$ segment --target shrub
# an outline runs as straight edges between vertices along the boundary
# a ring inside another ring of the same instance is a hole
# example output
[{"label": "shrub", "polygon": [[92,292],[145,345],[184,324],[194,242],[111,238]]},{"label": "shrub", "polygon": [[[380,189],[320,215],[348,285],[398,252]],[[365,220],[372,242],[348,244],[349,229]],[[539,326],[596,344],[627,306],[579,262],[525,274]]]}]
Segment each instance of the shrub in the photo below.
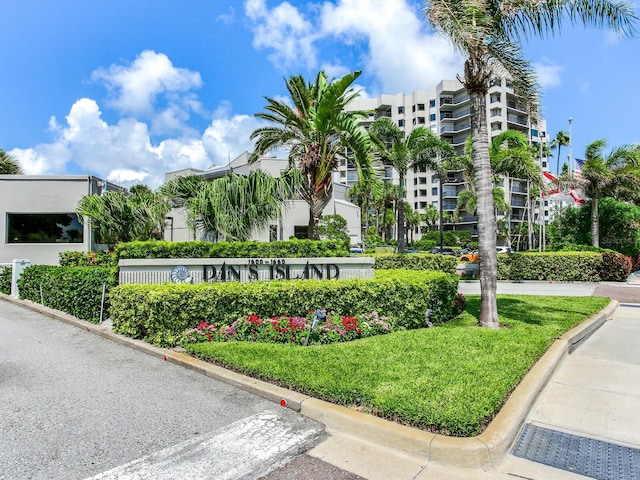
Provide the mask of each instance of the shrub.
[{"label": "shrub", "polygon": [[330,240],[317,241],[292,239],[288,241],[264,242],[205,242],[201,241],[183,242],[169,242],[161,241],[120,243],[115,250],[116,259],[176,258],[290,258],[313,257],[330,257],[349,256],[349,242]]},{"label": "shrub", "polygon": [[626,255],[615,253],[601,253],[602,260],[599,269],[599,274],[602,281],[625,281],[632,271],[633,263],[632,259]]},{"label": "shrub", "polygon": [[[27,299],[70,314],[79,318],[95,323],[99,321],[103,285],[106,285],[107,294],[116,284],[111,267],[66,267],[43,265],[33,265],[25,269],[18,281],[20,298]],[[109,306],[107,302],[105,309]]]},{"label": "shrub", "polygon": [[0,292],[7,294],[7,295],[11,293],[12,267],[7,266],[5,267],[0,267]]},{"label": "shrub", "polygon": [[599,267],[602,261],[600,253],[590,252],[533,252],[529,253],[515,253],[507,255],[498,255],[498,270],[500,279],[519,280],[575,281],[600,281],[600,272]]},{"label": "shrub", "polygon": [[397,269],[442,271],[448,273],[455,274],[456,268],[458,261],[456,257],[450,256],[430,254],[424,254],[375,254],[371,255],[375,260],[374,269],[378,270],[383,269]]},{"label": "shrub", "polygon": [[410,329],[424,326],[427,307],[433,311],[431,319],[434,324],[442,323],[452,318],[454,301],[457,291],[457,278],[453,275],[437,272],[425,272],[405,270],[378,270],[373,280],[311,280],[240,283],[235,282],[191,285],[179,284],[149,285],[129,284],[116,287],[110,293],[110,315],[116,332],[145,340],[157,345],[170,346],[178,343],[184,331],[203,322],[218,325],[230,325],[240,317],[252,314],[265,318],[282,315],[297,317],[306,315],[309,310],[326,309],[350,316],[357,316],[375,311],[387,317],[391,329]]},{"label": "shrub", "polygon": [[62,266],[72,267],[83,266],[104,266],[117,267],[118,262],[116,257],[112,251],[85,252],[73,251],[67,251],[59,253],[59,265]]}]

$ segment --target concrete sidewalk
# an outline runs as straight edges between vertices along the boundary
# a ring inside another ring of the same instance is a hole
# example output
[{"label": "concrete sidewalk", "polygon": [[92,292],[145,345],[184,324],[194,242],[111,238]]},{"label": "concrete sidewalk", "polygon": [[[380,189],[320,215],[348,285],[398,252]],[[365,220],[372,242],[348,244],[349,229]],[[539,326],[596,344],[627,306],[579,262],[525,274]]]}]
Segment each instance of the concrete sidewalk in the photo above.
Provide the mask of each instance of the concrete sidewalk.
[{"label": "concrete sidewalk", "polygon": [[[635,451],[606,446],[609,450],[631,456],[634,461],[624,458],[620,461],[627,463],[617,466],[609,466],[609,470],[628,468],[626,472],[603,471],[595,478],[640,478],[640,414],[640,311],[640,305],[622,304],[616,310],[612,320],[607,322],[590,338],[573,353],[563,360],[531,410],[525,424],[551,431],[570,435],[557,435],[556,438],[565,439],[578,438],[577,445],[600,444],[588,440],[597,440],[610,444],[629,447]],[[561,469],[554,468],[511,455],[498,469],[503,472],[535,479],[572,478],[586,478]],[[605,463],[617,460],[610,458],[592,458],[600,455],[581,452],[578,447],[573,459],[566,459],[566,464],[576,471],[589,468],[589,462]],[[580,460],[581,464],[571,463]]]}]

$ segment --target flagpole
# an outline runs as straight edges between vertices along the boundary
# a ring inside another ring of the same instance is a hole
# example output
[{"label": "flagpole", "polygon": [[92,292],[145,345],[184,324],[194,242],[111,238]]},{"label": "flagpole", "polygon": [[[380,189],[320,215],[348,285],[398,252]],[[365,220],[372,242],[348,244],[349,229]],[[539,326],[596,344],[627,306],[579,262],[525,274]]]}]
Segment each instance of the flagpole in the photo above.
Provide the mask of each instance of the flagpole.
[{"label": "flagpole", "polygon": [[569,148],[568,161],[569,177],[573,179],[574,166],[572,160],[573,159],[572,150],[572,117],[569,117],[568,122],[569,120]]}]

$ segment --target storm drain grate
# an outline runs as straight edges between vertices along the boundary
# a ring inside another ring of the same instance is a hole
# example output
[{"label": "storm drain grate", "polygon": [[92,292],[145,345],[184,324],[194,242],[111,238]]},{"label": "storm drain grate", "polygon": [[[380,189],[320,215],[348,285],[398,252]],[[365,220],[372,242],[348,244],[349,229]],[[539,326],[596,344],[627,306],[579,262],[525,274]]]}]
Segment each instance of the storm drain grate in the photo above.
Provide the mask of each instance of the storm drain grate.
[{"label": "storm drain grate", "polygon": [[586,476],[602,480],[640,480],[640,450],[589,438],[564,433],[527,424],[517,442],[513,454],[519,457],[539,463]]}]

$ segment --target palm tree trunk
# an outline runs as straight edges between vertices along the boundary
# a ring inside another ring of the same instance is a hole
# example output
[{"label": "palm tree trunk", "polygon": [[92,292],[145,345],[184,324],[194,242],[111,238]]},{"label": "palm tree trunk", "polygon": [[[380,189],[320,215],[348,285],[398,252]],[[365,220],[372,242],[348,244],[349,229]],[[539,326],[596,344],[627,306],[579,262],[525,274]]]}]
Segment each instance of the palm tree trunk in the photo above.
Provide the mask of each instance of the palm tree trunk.
[{"label": "palm tree trunk", "polygon": [[591,227],[592,241],[592,245],[599,248],[599,207],[598,200],[595,196],[591,201],[592,202],[591,209]]},{"label": "palm tree trunk", "polygon": [[405,249],[405,231],[404,224],[405,220],[404,209],[404,199],[400,198],[397,203],[398,215],[398,229],[397,233],[398,243],[398,253],[404,253]]},{"label": "palm tree trunk", "polygon": [[489,156],[489,150],[486,109],[486,91],[470,90],[473,160],[477,204],[478,228],[481,299],[479,324],[491,328],[499,328],[496,293],[497,287],[496,218],[493,196],[492,173]]}]

